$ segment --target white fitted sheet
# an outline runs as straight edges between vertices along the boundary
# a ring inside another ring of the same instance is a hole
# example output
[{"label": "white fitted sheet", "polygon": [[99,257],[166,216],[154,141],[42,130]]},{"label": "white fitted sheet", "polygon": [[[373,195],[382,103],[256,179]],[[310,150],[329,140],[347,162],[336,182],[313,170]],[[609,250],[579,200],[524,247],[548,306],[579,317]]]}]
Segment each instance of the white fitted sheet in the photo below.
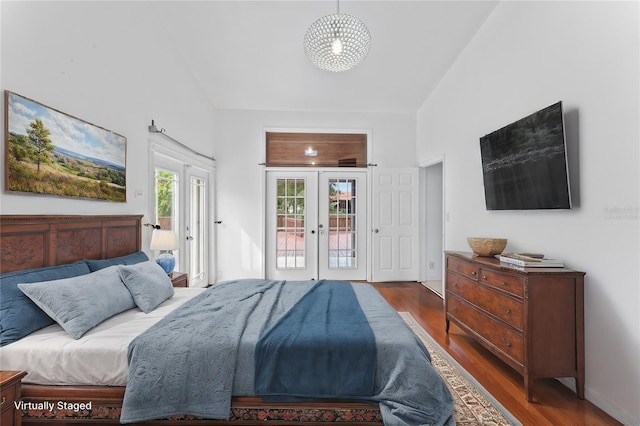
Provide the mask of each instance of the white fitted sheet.
[{"label": "white fitted sheet", "polygon": [[136,308],[121,313],[105,321],[89,331],[80,339],[74,340],[57,324],[46,327],[0,349],[0,370],[9,370],[28,371],[22,383],[54,385],[80,385],[125,386],[127,382],[128,370],[127,352],[129,343],[138,335],[153,325],[176,308],[205,290],[201,288],[176,288],[174,296],[164,302],[151,312],[146,314]]}]

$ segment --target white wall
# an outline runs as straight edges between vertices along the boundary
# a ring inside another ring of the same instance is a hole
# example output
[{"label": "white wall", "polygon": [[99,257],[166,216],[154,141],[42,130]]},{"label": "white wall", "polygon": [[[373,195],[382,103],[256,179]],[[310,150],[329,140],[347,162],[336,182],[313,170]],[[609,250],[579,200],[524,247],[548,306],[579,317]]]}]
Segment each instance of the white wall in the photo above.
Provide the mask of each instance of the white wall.
[{"label": "white wall", "polygon": [[[444,154],[447,159],[445,182],[447,223],[445,250],[468,250],[466,236],[493,236],[509,238],[507,250],[543,252],[551,257],[563,258],[569,267],[585,271],[586,373],[586,397],[626,424],[640,425],[640,359],[640,355],[639,193],[639,3],[633,2],[501,2],[472,41],[418,112],[418,156],[420,161]],[[479,137],[559,100],[564,102],[572,183],[576,204],[573,211],[485,211],[479,143]]]},{"label": "white wall", "polygon": [[[156,19],[152,4],[145,2],[1,2],[1,48],[0,89],[14,92],[71,115],[127,137],[127,203],[118,203],[0,192],[1,214],[149,214],[148,173],[147,163],[149,134],[148,129],[152,119],[171,136],[209,155],[213,155],[213,109],[170,41]],[[137,190],[144,192],[142,198],[134,198]],[[4,118],[4,100],[1,113]]]},{"label": "white wall", "polygon": [[378,167],[417,167],[415,155],[416,119],[414,114],[291,112],[217,110],[215,116],[215,126],[217,173],[217,219],[223,222],[217,226],[218,236],[218,280],[235,278],[262,277],[263,241],[263,167],[257,164],[264,162],[265,129],[316,131],[327,131],[354,130],[371,132],[372,155],[368,162],[378,164]]}]

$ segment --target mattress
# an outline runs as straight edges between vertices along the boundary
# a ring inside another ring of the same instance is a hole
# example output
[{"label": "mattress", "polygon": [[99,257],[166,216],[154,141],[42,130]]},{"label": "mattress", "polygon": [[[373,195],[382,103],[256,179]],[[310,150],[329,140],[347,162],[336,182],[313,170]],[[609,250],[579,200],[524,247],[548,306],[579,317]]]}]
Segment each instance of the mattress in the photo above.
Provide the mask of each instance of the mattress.
[{"label": "mattress", "polygon": [[21,382],[25,383],[51,385],[78,385],[123,386],[127,385],[128,371],[127,354],[129,343],[138,335],[149,328],[173,310],[205,290],[201,288],[175,288],[175,294],[147,315],[136,307],[108,319],[89,331],[80,339],[74,340],[57,323],[37,331],[15,342],[5,346],[0,351],[0,370],[29,371]]}]

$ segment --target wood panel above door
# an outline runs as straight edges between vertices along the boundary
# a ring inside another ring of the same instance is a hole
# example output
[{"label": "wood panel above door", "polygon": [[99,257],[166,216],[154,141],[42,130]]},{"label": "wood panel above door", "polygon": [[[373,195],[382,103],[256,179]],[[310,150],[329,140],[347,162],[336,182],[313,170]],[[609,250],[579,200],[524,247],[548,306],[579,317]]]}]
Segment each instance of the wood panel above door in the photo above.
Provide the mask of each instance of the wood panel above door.
[{"label": "wood panel above door", "polygon": [[367,167],[367,134],[308,133],[266,132],[266,165],[272,167]]}]

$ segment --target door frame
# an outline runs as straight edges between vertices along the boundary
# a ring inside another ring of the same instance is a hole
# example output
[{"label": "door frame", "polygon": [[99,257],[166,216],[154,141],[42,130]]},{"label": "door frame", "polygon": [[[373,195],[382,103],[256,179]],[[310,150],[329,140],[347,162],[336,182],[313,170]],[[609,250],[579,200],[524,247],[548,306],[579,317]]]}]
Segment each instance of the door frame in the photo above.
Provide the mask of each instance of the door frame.
[{"label": "door frame", "polygon": [[[437,293],[440,297],[444,298],[444,286],[446,271],[446,263],[444,253],[446,237],[445,239],[447,217],[445,204],[446,190],[445,182],[446,170],[445,154],[431,158],[419,164],[420,176],[420,189],[421,199],[420,206],[421,210],[420,215],[420,255],[422,267],[420,274],[420,280],[424,286]],[[426,198],[430,195],[426,192],[428,185],[426,171],[429,167],[441,165],[442,182],[441,185],[441,195],[440,199]],[[441,237],[440,246],[441,248],[438,259],[428,248],[428,229],[439,230]],[[440,279],[440,285],[437,286],[428,279],[429,257],[434,258],[433,262],[439,262],[441,274]],[[426,206],[430,201],[440,203],[441,217],[438,224],[430,221],[438,218],[430,218],[426,213]]]}]

